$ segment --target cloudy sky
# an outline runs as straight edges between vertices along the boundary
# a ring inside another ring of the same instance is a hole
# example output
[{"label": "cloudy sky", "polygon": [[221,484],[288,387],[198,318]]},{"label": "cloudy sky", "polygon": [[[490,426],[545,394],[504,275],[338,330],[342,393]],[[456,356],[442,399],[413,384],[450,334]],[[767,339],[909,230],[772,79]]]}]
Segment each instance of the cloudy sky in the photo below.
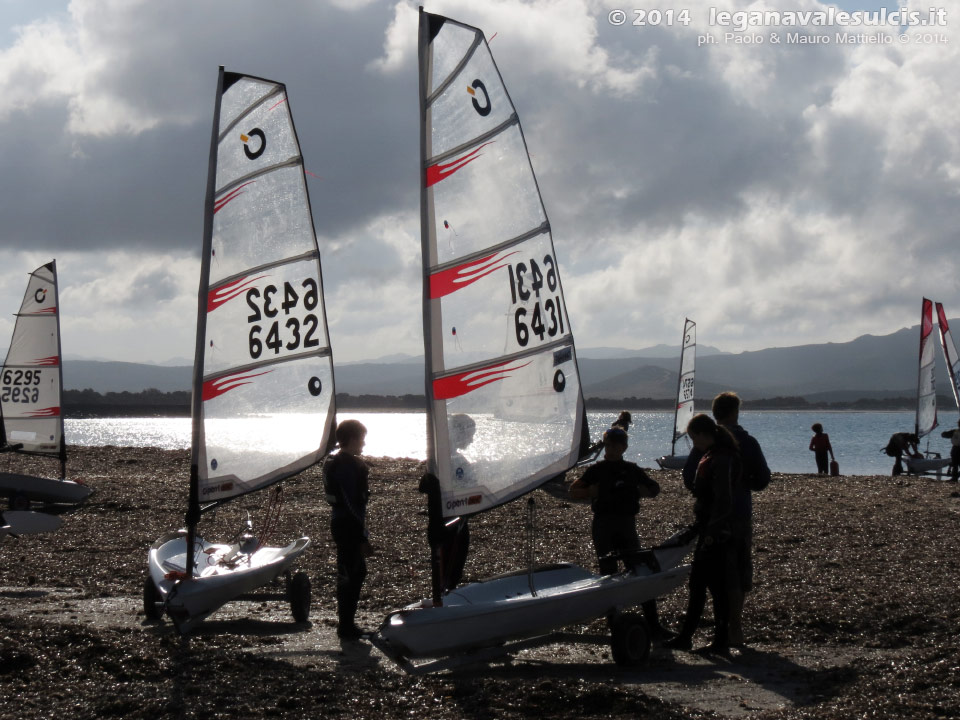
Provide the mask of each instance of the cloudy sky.
[{"label": "cloudy sky", "polygon": [[[657,8],[689,11],[689,25],[635,27],[610,23],[611,11],[635,5],[612,0],[436,0],[426,8],[483,28],[520,115],[553,230],[572,325],[579,347],[678,344],[685,315],[698,321],[700,342],[734,352],[882,334],[915,324],[923,294],[944,302],[951,317],[960,315],[960,287],[955,260],[960,241],[960,1],[944,2],[947,27],[906,29],[886,28],[892,44],[805,44],[769,43],[770,28],[750,29],[764,44],[724,43],[725,28],[709,25],[709,2],[669,0]],[[0,348],[7,344],[29,271],[56,257],[60,274],[64,352],[74,356],[153,362],[192,357],[207,155],[217,65],[286,82],[305,158],[326,283],[326,300],[335,360],[348,361],[421,351],[416,41],[416,3],[351,0],[172,0],[0,0]],[[817,0],[730,0],[718,9],[822,10]],[[881,3],[852,0],[840,8],[879,9]],[[706,33],[718,41],[697,47]]]}]

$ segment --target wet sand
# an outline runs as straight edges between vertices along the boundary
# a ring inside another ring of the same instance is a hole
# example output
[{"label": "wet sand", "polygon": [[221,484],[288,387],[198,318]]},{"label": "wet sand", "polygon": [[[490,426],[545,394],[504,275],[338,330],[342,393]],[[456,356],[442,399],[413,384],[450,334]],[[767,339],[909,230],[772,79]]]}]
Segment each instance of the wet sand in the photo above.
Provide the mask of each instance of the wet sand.
[{"label": "wet sand", "polygon": [[[654,718],[960,718],[960,609],[956,587],[960,572],[960,499],[957,484],[923,478],[841,477],[775,474],[770,488],[754,495],[756,588],[748,598],[745,623],[749,647],[729,660],[655,648],[647,668],[623,671],[611,661],[604,622],[570,628],[563,642],[517,653],[509,659],[421,677],[409,677],[367,642],[341,644],[335,636],[334,555],[328,529],[329,516],[316,467],[285,483],[283,514],[269,540],[278,545],[307,534],[314,542],[297,568],[309,573],[314,588],[310,623],[294,623],[285,602],[275,599],[229,603],[188,639],[180,639],[169,624],[145,622],[141,599],[148,547],[159,535],[183,525],[189,458],[187,451],[72,447],[67,470],[97,490],[84,506],[63,513],[64,526],[55,534],[6,539],[0,547],[0,718],[258,718],[289,717],[400,718],[641,717]],[[388,612],[430,593],[422,497],[415,490],[422,463],[371,457],[370,533],[376,549],[361,602],[360,624],[374,629]],[[525,566],[526,501],[518,501],[473,519],[466,581]],[[537,562],[574,561],[593,568],[589,507],[566,500],[562,493],[537,490]],[[691,499],[674,471],[650,471],[664,491],[643,505],[638,528],[646,541],[657,542],[691,519]],[[264,515],[266,492],[228,504],[205,518],[200,531],[209,539],[223,541],[237,533],[248,509],[257,527]],[[685,587],[661,600],[661,613],[668,625],[678,626],[686,600]],[[51,473],[48,460],[0,456],[0,469]],[[709,643],[709,613],[695,645]]]}]

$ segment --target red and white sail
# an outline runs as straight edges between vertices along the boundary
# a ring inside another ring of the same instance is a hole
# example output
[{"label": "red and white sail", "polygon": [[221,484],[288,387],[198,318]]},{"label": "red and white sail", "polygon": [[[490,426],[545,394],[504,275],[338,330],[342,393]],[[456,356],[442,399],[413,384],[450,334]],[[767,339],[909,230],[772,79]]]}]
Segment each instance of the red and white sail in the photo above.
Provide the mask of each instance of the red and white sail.
[{"label": "red and white sail", "polygon": [[61,410],[62,380],[59,310],[56,263],[51,261],[31,273],[21,306],[16,316],[16,324],[0,377],[0,410],[2,414],[3,441],[10,446],[20,445],[23,452],[60,456],[64,449],[63,419]]},{"label": "red and white sail", "polygon": [[333,369],[324,308],[320,261],[300,149],[284,84],[221,70],[217,92],[207,194],[193,393],[194,440],[192,447],[199,503],[222,500],[253,491],[298,472],[321,459],[330,445],[335,415]]},{"label": "red and white sail", "polygon": [[960,376],[960,356],[950,330],[947,318],[942,303],[936,302],[936,308],[941,346],[950,378],[953,394],[958,407],[960,409],[960,384],[957,383]]},{"label": "red and white sail", "polygon": [[510,501],[575,464],[586,442],[586,422],[574,345],[549,224],[529,158],[520,122],[481,29],[421,11],[419,45],[421,135],[421,214],[429,465],[440,481],[445,517],[470,514]]},{"label": "red and white sail", "polygon": [[672,453],[675,453],[675,442],[686,435],[688,425],[694,414],[694,390],[696,343],[696,323],[685,318],[678,383],[678,392],[672,446]]},{"label": "red and white sail", "polygon": [[933,302],[923,297],[922,304],[920,344],[919,358],[918,399],[916,418],[916,433],[918,437],[922,437],[932,431],[937,425],[935,378],[935,347],[932,336],[933,330]]}]

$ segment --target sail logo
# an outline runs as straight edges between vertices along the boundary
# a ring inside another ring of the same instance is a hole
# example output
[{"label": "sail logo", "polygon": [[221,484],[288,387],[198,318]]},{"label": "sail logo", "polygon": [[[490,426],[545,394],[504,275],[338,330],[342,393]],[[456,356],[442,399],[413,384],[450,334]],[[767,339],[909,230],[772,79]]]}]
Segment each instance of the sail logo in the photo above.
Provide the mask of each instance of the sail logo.
[{"label": "sail logo", "polygon": [[[244,146],[244,153],[248,159],[253,160],[258,158],[264,153],[267,144],[265,134],[260,128],[254,128],[246,134],[241,133],[240,138]],[[255,150],[250,150],[250,142],[251,138],[259,138],[259,148]]]},{"label": "sail logo", "polygon": [[438,299],[465,287],[502,268],[507,266],[506,259],[518,251],[514,251],[505,254],[497,253],[454,267],[443,270],[430,276],[430,299]]},{"label": "sail logo", "polygon": [[433,389],[434,399],[439,400],[449,399],[465,395],[483,386],[509,378],[514,373],[530,364],[530,362],[512,366],[510,362],[505,362],[483,368],[436,379],[433,383]]},{"label": "sail logo", "polygon": [[490,141],[483,144],[466,154],[456,159],[449,163],[443,164],[438,163],[428,167],[426,171],[426,187],[429,187],[445,179],[481,156],[480,150],[496,141]]},{"label": "sail logo", "polygon": [[34,299],[37,304],[43,304],[46,298],[47,290],[43,288],[38,288],[34,295]]},{"label": "sail logo", "polygon": [[[472,104],[477,113],[484,117],[490,114],[492,107],[488,93],[483,82],[479,79],[475,79],[471,85],[467,87],[467,92],[472,96]],[[482,92],[484,103],[482,106],[477,99],[477,90]]]},{"label": "sail logo", "polygon": [[478,494],[449,501],[445,504],[448,510],[453,510],[462,507],[476,505],[482,503],[483,495]]}]

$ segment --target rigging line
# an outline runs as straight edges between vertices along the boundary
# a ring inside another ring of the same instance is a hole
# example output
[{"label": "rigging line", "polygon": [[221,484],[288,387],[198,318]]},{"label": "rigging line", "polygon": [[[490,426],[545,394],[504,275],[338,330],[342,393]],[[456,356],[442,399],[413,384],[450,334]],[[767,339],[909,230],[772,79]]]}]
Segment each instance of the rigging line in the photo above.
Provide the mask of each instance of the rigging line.
[{"label": "rigging line", "polygon": [[512,115],[495,127],[485,133],[440,154],[426,160],[425,167],[431,166],[460,153],[465,150],[480,144],[501,133],[505,130],[514,125],[519,123],[519,119],[517,113],[513,111]]},{"label": "rigging line", "polygon": [[214,199],[221,197],[222,195],[249,180],[262,176],[275,170],[291,167],[302,166],[303,160],[302,155],[298,155],[288,159],[288,160],[265,167],[238,178],[214,191]]},{"label": "rigging line", "polygon": [[431,379],[435,381],[447,377],[484,369],[493,364],[505,364],[539,354],[547,352],[559,347],[567,346],[573,349],[572,337],[568,334],[563,337],[532,349],[495,357],[483,361],[461,366],[451,369],[445,368],[443,372],[433,374]]},{"label": "rigging line", "polygon": [[257,101],[249,106],[244,112],[239,115],[219,134],[217,142],[219,144],[226,136],[239,122],[247,117],[256,109],[262,105],[268,100],[280,93],[284,92],[284,86],[278,83],[273,90],[263,96]]},{"label": "rigging line", "polygon": [[467,263],[475,259],[484,257],[501,251],[541,234],[550,232],[550,226],[548,221],[544,221],[541,225],[527,232],[493,246],[490,246],[478,251],[459,257],[454,260],[429,268],[428,272],[432,274]]},{"label": "rigging line", "polygon": [[443,93],[470,60],[483,39],[482,33],[476,31],[474,40],[464,56],[458,64],[436,89],[425,100],[424,108],[428,108],[439,95]]},{"label": "rigging line", "polygon": [[285,265],[308,260],[315,259],[319,260],[319,250],[311,250],[296,256],[292,256],[268,263],[249,268],[241,272],[223,278],[214,283],[208,284],[208,290],[213,291],[229,283],[253,274]]}]

